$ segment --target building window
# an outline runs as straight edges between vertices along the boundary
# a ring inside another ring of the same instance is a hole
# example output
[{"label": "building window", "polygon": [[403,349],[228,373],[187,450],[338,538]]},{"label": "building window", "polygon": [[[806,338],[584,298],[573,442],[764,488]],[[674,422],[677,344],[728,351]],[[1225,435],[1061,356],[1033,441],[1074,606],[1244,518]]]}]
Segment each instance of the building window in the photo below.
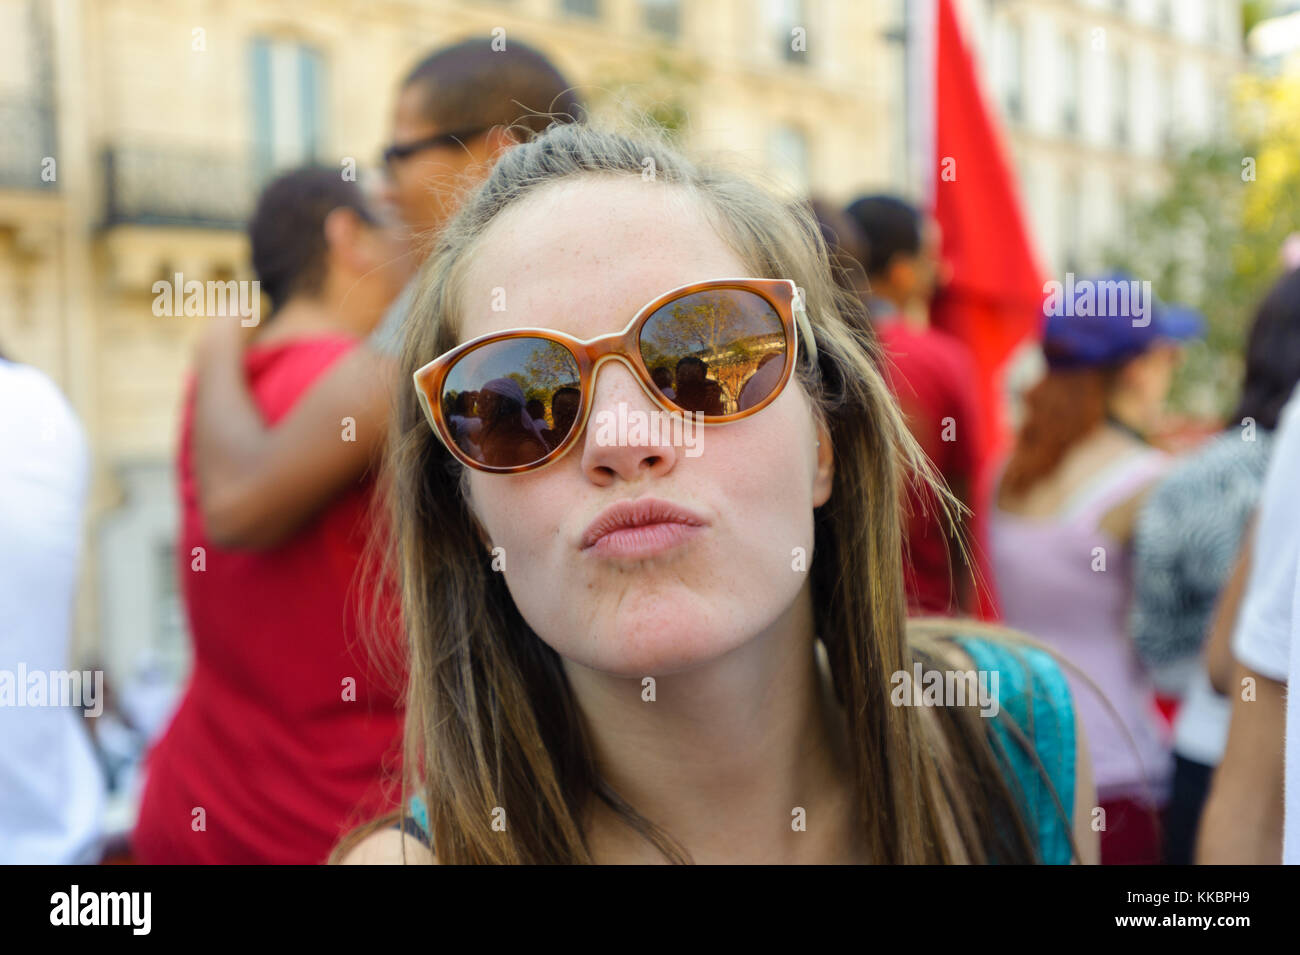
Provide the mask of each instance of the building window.
[{"label": "building window", "polygon": [[1132,216],[1133,196],[1133,190],[1131,185],[1125,178],[1121,177],[1116,180],[1114,191],[1116,203],[1115,214],[1116,226],[1115,230],[1116,234],[1122,236],[1124,246],[1130,246],[1133,240],[1133,220]]},{"label": "building window", "polygon": [[670,39],[676,39],[680,31],[680,0],[642,0],[643,17],[646,28],[651,32]]},{"label": "building window", "polygon": [[1153,91],[1153,117],[1157,151],[1161,153],[1166,153],[1173,149],[1175,132],[1174,113],[1174,77],[1172,69],[1162,68],[1156,73],[1157,78]]},{"label": "building window", "polygon": [[1162,30],[1171,31],[1173,27],[1173,18],[1170,0],[1157,0],[1156,5],[1156,23]]},{"label": "building window", "polygon": [[258,178],[263,179],[280,170],[310,162],[319,158],[323,150],[324,130],[323,126],[324,70],[321,55],[312,48],[289,41],[255,38],[251,45],[252,113],[254,120],[254,154]]},{"label": "building window", "polygon": [[801,130],[789,125],[782,125],[773,129],[769,137],[768,150],[770,164],[776,174],[793,187],[804,193],[809,192],[810,182],[808,148],[806,137]]},{"label": "building window", "polygon": [[1003,107],[1008,117],[1014,121],[1022,121],[1024,113],[1023,90],[1023,40],[1020,25],[1010,20],[1005,20],[1000,23],[997,34],[998,40],[997,60],[1001,65],[1001,88]]},{"label": "building window", "polygon": [[1080,250],[1080,195],[1077,171],[1071,170],[1066,173],[1067,180],[1060,192],[1060,266],[1063,272],[1076,274],[1081,271]]},{"label": "building window", "polygon": [[766,22],[779,57],[788,63],[803,64],[807,62],[807,40],[808,28],[806,3],[802,0],[765,0]]},{"label": "building window", "polygon": [[599,0],[562,0],[562,9],[564,13],[575,16],[579,16],[591,19],[598,19],[600,15],[599,8]]},{"label": "building window", "polygon": [[1129,131],[1130,89],[1128,60],[1122,55],[1117,53],[1111,76],[1111,88],[1114,126],[1114,138],[1117,145],[1126,146],[1129,140]]},{"label": "building window", "polygon": [[1079,70],[1080,58],[1078,44],[1073,38],[1066,38],[1061,49],[1061,68],[1059,73],[1061,86],[1061,122],[1063,130],[1070,135],[1077,134],[1079,127],[1079,93],[1080,79]]}]

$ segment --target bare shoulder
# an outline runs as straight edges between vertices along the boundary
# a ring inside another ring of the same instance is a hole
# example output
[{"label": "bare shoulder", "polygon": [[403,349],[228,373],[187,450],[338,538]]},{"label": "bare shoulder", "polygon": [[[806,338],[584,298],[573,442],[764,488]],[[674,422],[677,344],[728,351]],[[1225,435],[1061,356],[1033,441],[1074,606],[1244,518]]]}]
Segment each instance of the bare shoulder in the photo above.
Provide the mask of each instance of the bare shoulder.
[{"label": "bare shoulder", "polygon": [[948,662],[969,663],[973,660],[960,645],[962,640],[972,639],[1012,646],[1025,646],[1045,651],[1050,655],[1054,655],[1051,647],[1028,632],[1012,628],[1000,623],[992,623],[971,617],[950,617],[916,616],[908,619],[909,638],[928,638],[930,645],[935,646]]},{"label": "bare shoulder", "polygon": [[950,638],[938,641],[937,648],[944,661],[955,668],[961,670],[969,670],[974,669],[974,661],[956,639]]},{"label": "bare shoulder", "polygon": [[974,661],[962,645],[961,640],[967,638],[991,637],[1002,640],[1021,641],[1036,644],[1034,640],[1023,633],[995,624],[991,624],[971,618],[960,618],[925,616],[917,616],[908,619],[908,640],[914,645],[923,644],[939,658],[937,662],[962,670],[974,669]]},{"label": "bare shoulder", "polygon": [[394,828],[385,828],[372,833],[363,839],[339,861],[344,865],[390,865],[413,864],[437,864],[436,858],[432,852],[413,837]]}]

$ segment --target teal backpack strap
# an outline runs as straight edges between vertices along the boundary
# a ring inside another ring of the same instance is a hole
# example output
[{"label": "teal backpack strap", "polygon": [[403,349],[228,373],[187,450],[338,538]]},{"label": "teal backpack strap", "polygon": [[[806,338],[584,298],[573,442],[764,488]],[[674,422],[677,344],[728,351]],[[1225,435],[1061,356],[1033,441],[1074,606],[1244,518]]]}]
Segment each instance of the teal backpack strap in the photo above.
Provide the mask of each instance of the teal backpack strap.
[{"label": "teal backpack strap", "polygon": [[[1025,823],[1031,835],[1036,837],[1041,862],[1048,864],[1069,864],[1072,860],[1070,825],[1074,810],[1076,745],[1074,707],[1068,683],[1056,660],[1044,650],[1023,644],[1012,647],[989,640],[970,637],[956,638],[980,671],[997,672],[999,714],[993,717],[993,727],[1006,753],[998,756],[1009,767],[1024,796]],[[1002,718],[1003,712],[1013,720],[1032,745],[1060,801],[1060,810],[1033,759],[1016,739]]]}]

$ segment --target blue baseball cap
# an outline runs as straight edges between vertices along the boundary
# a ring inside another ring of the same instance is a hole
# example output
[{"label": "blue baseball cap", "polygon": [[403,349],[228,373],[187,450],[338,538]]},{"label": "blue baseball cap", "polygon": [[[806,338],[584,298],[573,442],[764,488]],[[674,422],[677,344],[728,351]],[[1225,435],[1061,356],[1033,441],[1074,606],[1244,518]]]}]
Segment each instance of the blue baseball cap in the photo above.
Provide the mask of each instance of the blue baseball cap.
[{"label": "blue baseball cap", "polygon": [[1152,292],[1150,282],[1139,282],[1130,273],[1116,271],[1076,281],[1072,273],[1067,274],[1065,283],[1049,282],[1043,305],[1045,323],[1042,347],[1050,369],[1065,369],[1119,364],[1146,351],[1160,341],[1186,341],[1202,337],[1206,324],[1200,313],[1190,307],[1170,305],[1159,301]]}]

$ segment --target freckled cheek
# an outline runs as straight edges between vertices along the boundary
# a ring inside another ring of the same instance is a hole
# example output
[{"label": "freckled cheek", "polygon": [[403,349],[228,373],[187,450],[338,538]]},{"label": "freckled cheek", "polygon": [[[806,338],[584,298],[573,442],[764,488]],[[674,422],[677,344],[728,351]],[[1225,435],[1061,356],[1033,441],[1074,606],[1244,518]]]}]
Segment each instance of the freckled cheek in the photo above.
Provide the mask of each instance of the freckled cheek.
[{"label": "freckled cheek", "polygon": [[[478,513],[495,546],[505,548],[507,579],[516,582],[528,582],[539,576],[545,578],[545,567],[554,565],[563,547],[562,531],[566,513],[561,502],[572,498],[559,487],[548,489],[541,484],[533,487],[497,488],[476,489],[474,497],[478,504]],[[504,477],[504,481],[520,481],[515,477]]]},{"label": "freckled cheek", "polygon": [[[567,481],[550,486],[541,482],[533,488],[512,490],[509,495],[483,504],[489,510],[494,542],[505,548],[504,578],[515,604],[536,632],[551,635],[577,632],[581,622],[578,616],[585,602],[574,575],[577,556],[569,551],[571,542],[565,533],[572,530],[572,512],[563,505],[574,500],[574,489]],[[562,651],[563,644],[551,644]]]},{"label": "freckled cheek", "polygon": [[807,546],[811,523],[811,452],[799,446],[800,429],[788,421],[772,422],[779,426],[749,434],[738,432],[717,441],[711,451],[719,457],[718,478],[734,533],[757,556],[769,552],[787,554],[793,546]]}]

